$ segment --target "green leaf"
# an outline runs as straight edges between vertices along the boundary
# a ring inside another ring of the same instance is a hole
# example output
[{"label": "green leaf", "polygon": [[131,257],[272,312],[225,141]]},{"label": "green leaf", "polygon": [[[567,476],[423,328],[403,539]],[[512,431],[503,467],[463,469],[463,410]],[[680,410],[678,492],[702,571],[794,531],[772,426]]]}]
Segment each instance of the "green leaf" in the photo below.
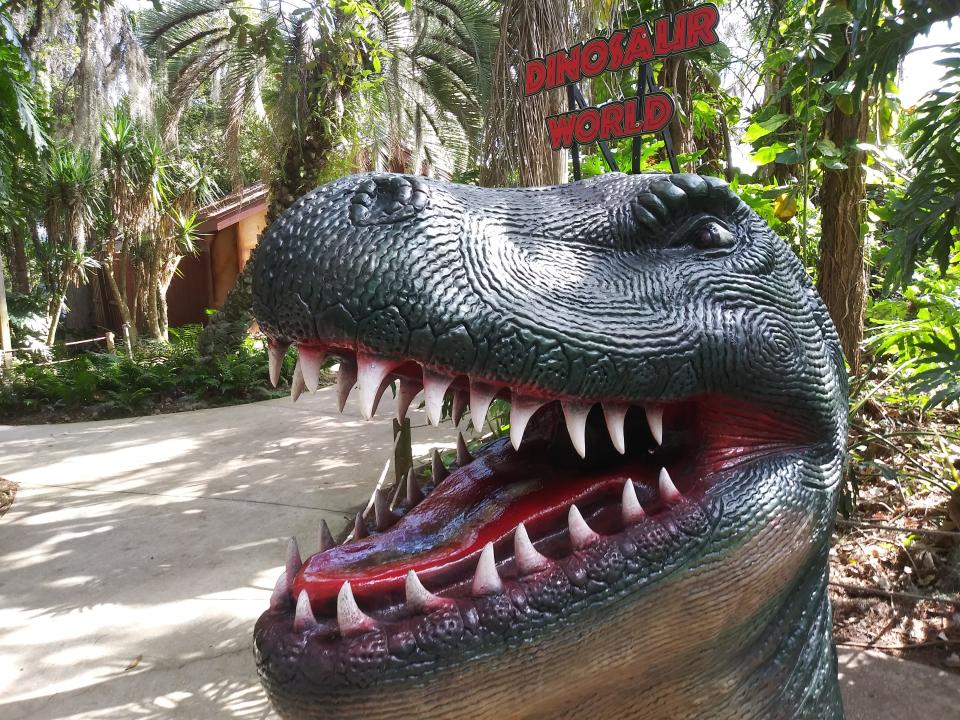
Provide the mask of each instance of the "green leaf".
[{"label": "green leaf", "polygon": [[780,128],[790,118],[784,114],[778,114],[764,121],[751,123],[744,134],[743,138],[744,142],[752,143],[759,139],[768,135]]},{"label": "green leaf", "polygon": [[817,19],[819,26],[824,28],[836,25],[848,25],[853,20],[853,16],[847,8],[839,5],[830,5]]},{"label": "green leaf", "polygon": [[770,146],[764,147],[759,149],[751,155],[751,159],[759,165],[763,165],[768,164],[774,161],[780,153],[790,147],[784,143],[777,142]]},{"label": "green leaf", "polygon": [[824,157],[840,157],[844,153],[837,147],[833,141],[826,137],[825,139],[821,140],[816,143],[817,148]]},{"label": "green leaf", "polygon": [[853,96],[847,92],[836,97],[835,102],[837,106],[845,115],[852,115],[854,112]]}]

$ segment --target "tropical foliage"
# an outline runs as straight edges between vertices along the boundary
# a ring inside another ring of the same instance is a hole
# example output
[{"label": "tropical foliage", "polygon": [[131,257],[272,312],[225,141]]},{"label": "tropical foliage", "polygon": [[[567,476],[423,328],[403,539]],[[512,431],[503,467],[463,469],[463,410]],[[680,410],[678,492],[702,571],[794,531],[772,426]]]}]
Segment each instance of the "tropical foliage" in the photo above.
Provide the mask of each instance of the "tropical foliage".
[{"label": "tropical foliage", "polygon": [[[269,399],[283,393],[273,390],[267,380],[267,353],[263,343],[252,338],[247,339],[236,354],[211,358],[201,357],[196,349],[200,326],[189,326],[171,330],[170,344],[144,344],[133,358],[106,352],[89,352],[63,358],[52,364],[20,364],[0,387],[0,422],[31,420],[98,418],[172,411]],[[287,384],[292,376],[295,359],[291,354],[283,365],[282,376]]]},{"label": "tropical foliage", "polygon": [[[56,31],[72,33],[81,51],[71,59],[54,39],[51,9],[13,2],[1,17],[0,238],[19,317],[46,317],[45,341],[55,342],[68,288],[96,278],[135,337],[166,338],[166,294],[182,257],[194,250],[197,204],[262,177],[270,185],[270,218],[318,182],[365,169],[448,174],[463,181],[501,184],[563,181],[571,175],[570,158],[545,147],[542,116],[566,106],[562,91],[523,99],[517,82],[524,59],[694,4],[692,0],[641,0],[623,4],[565,3],[555,7],[531,0],[342,0],[288,4],[168,0],[136,13],[108,4],[73,3]],[[653,65],[653,80],[673,93],[679,113],[669,130],[683,170],[722,175],[795,250],[813,275],[834,317],[854,374],[889,368],[891,397],[925,407],[955,403],[957,386],[955,289],[960,201],[960,42],[942,49],[945,84],[913,108],[903,108],[896,83],[901,60],[935,23],[960,13],[956,0],[929,5],[908,0],[727,0],[723,12],[730,42]],[[244,274],[199,343],[204,356],[238,352],[250,323],[248,278]],[[127,72],[152,89],[148,111],[132,96],[89,98],[103,72],[94,39],[111,32]],[[669,170],[665,143],[657,137],[611,144],[619,169]],[[584,96],[594,104],[637,92],[637,73],[632,69],[583,82]],[[589,176],[610,170],[596,147],[581,147],[582,173]],[[99,111],[93,133],[87,116]]]}]

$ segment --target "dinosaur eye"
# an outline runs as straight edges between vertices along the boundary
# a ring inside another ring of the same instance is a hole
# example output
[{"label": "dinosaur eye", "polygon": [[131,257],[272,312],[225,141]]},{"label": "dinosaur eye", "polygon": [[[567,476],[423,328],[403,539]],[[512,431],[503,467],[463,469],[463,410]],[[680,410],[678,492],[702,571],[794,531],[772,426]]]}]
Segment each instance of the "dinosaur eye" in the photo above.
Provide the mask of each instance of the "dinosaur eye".
[{"label": "dinosaur eye", "polygon": [[703,249],[724,248],[729,248],[735,244],[735,237],[729,230],[718,222],[714,221],[710,221],[695,228],[690,237],[691,242],[695,247]]}]

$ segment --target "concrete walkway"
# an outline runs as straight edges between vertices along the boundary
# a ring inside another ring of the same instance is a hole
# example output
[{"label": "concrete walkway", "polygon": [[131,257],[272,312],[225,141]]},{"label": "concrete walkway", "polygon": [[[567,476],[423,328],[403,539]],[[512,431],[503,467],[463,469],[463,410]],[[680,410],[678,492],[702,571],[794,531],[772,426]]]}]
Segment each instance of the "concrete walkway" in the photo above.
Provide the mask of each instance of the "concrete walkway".
[{"label": "concrete walkway", "polygon": [[[312,552],[320,517],[339,529],[348,510],[365,501],[392,451],[387,397],[382,419],[364,423],[353,404],[339,417],[331,389],[291,404],[288,399],[174,415],[54,426],[0,427],[0,476],[21,484],[14,506],[0,521],[0,717],[4,720],[274,718],[259,687],[250,648],[253,622],[265,608],[273,583],[282,568],[286,538],[296,533],[305,552]],[[960,678],[868,653],[844,654],[840,664],[849,720],[921,717],[925,720],[956,720],[960,699]],[[453,446],[453,430],[449,428],[415,430],[416,455],[435,445]],[[413,426],[426,424],[421,413],[414,412]]]}]

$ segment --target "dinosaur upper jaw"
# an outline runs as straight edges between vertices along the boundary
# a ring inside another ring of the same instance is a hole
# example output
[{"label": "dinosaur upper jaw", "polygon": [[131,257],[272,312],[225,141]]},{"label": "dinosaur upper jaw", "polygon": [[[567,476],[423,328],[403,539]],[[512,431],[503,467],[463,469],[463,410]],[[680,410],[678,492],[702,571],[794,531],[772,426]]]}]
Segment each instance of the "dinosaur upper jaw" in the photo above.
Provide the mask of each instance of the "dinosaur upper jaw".
[{"label": "dinosaur upper jaw", "polygon": [[[716,501],[742,468],[785,454],[800,452],[812,442],[809,431],[757,405],[725,395],[705,393],[678,400],[630,403],[621,398],[599,401],[550,397],[527,390],[497,386],[486,379],[445,374],[410,360],[385,360],[367,352],[319,343],[301,346],[293,393],[313,385],[323,356],[328,350],[340,357],[340,407],[356,381],[364,415],[372,415],[389,383],[398,380],[398,412],[403,416],[416,392],[424,386],[427,414],[437,421],[445,394],[451,393],[455,416],[471,404],[476,424],[482,424],[491,397],[511,398],[511,437],[488,445],[474,459],[462,448],[451,470],[434,460],[432,477],[422,485],[413,480],[393,498],[379,495],[371,522],[357,525],[347,543],[327,546],[301,563],[298,551],[290,560],[271,601],[271,612],[286,616],[290,631],[333,646],[355,635],[378,630],[395,635],[431,612],[456,609],[461,615],[477,602],[519,591],[526,597],[554,593],[557,571],[574,584],[583,574],[584,555],[624,543],[654,554],[670,544],[699,543],[709,528]],[[271,352],[275,359],[287,348],[273,342]]]}]

